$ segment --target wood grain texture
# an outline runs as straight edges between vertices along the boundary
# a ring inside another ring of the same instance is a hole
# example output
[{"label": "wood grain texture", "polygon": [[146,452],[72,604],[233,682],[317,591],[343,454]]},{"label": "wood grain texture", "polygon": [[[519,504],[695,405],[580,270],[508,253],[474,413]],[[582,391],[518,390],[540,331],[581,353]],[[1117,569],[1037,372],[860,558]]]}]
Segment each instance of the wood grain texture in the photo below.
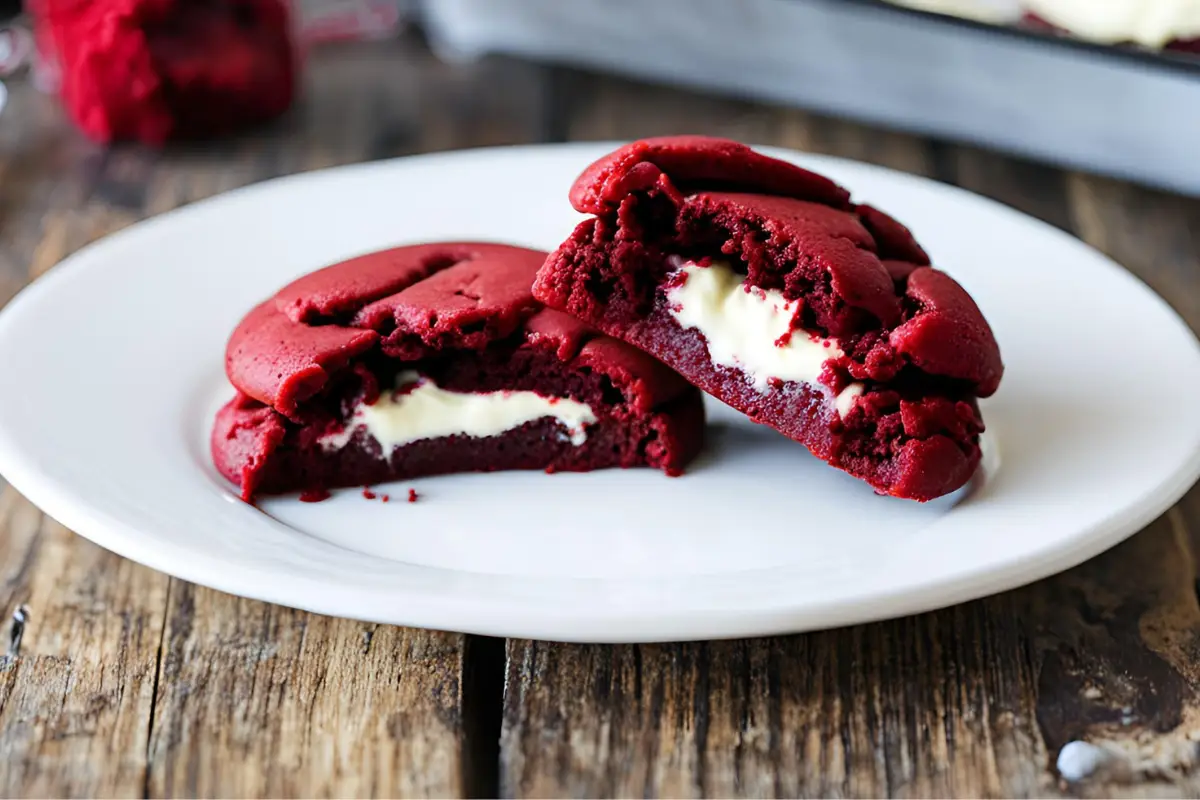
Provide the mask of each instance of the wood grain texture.
[{"label": "wood grain texture", "polygon": [[1186,502],[1119,547],[1081,567],[1016,593],[1037,666],[1037,715],[1044,742],[1052,754],[1070,741],[1087,741],[1102,757],[1096,769],[1070,788],[1074,794],[1097,796],[1193,797],[1200,789],[1196,766],[1200,736],[1200,682],[1200,610],[1196,596],[1196,523],[1183,508],[1200,500],[1200,492],[1193,490]]},{"label": "wood grain texture", "polygon": [[601,648],[518,642],[510,643],[509,702],[502,741],[504,794],[523,796],[705,796],[709,797],[1027,795],[1037,791],[1045,758],[1034,733],[1028,655],[1016,624],[997,625],[998,616],[982,603],[892,623],[803,636],[734,642]]},{"label": "wood grain texture", "polygon": [[3,567],[0,601],[6,630],[8,613],[24,602],[32,610],[19,657],[0,670],[0,793],[7,797],[141,796],[147,761],[147,736],[168,578],[86,543],[44,515],[9,488],[0,493],[0,561]]},{"label": "wood grain texture", "polygon": [[463,796],[464,790],[462,688],[464,637],[333,619],[242,599],[176,581],[172,584],[150,746],[150,795],[179,797],[386,796]]},{"label": "wood grain texture", "polygon": [[1081,238],[1108,255],[1146,282],[1180,313],[1193,329],[1200,331],[1200,199],[1185,198],[1110,180],[1082,175],[1071,175],[1066,180],[1073,226]]}]

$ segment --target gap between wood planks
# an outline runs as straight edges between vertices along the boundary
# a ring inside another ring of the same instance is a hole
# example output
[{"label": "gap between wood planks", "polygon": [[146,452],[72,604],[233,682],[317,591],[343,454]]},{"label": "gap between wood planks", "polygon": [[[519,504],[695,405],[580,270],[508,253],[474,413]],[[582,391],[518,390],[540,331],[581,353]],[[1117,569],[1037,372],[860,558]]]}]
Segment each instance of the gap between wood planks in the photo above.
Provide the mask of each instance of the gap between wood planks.
[{"label": "gap between wood planks", "polygon": [[506,639],[467,635],[464,648],[464,681],[462,698],[464,718],[463,787],[468,798],[494,798],[500,796],[501,780],[501,762],[500,741],[505,699],[505,678],[507,674]]},{"label": "gap between wood planks", "polygon": [[168,581],[162,613],[163,620],[156,652],[156,660],[155,669],[151,692],[152,700],[148,716],[146,739],[146,748],[145,757],[146,765],[142,788],[142,798],[148,798],[152,797],[151,786],[152,771],[150,767],[152,755],[153,738],[159,694],[160,681],[163,669],[164,659],[164,648],[168,627],[166,619],[170,609],[171,591],[176,579],[172,577]]},{"label": "gap between wood planks", "polygon": [[[463,637],[461,676],[461,706],[462,720],[459,750],[461,771],[460,782],[463,796],[470,798],[499,797],[501,764],[500,741],[505,696],[506,656],[506,639],[469,635]],[[171,613],[173,595],[185,586],[192,592],[197,588],[169,577],[162,613],[162,626],[157,651],[151,703],[147,719],[145,769],[142,779],[142,797],[170,794],[171,781],[167,780],[168,791],[164,792],[162,776],[156,774],[156,746],[162,737],[156,729],[161,705],[166,699],[168,678],[164,677],[167,659],[166,645],[172,626],[168,618]],[[370,649],[374,628],[369,628],[364,635],[364,649]],[[404,769],[419,769],[421,765],[405,764]]]}]

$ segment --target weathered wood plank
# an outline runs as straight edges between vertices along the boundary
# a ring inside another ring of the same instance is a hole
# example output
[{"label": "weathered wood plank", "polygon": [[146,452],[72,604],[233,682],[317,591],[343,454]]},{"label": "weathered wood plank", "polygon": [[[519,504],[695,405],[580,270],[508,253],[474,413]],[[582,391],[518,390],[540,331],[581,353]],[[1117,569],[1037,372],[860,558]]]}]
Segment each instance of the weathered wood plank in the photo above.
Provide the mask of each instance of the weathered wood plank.
[{"label": "weathered wood plank", "polygon": [[1195,331],[1200,331],[1200,199],[1185,198],[1106,179],[1072,174],[1066,181],[1073,224],[1080,238],[1108,255],[1146,282],[1180,313]]},{"label": "weathered wood plank", "polygon": [[629,140],[650,136],[693,133],[730,137],[747,143],[783,146],[814,153],[835,155],[921,174],[931,174],[934,168],[934,150],[924,139],[871,128],[854,123],[789,109],[709,96],[694,92],[565,70],[556,85],[556,111],[564,118],[559,122],[566,138],[574,140]]},{"label": "weathered wood plank", "polygon": [[776,139],[768,143],[804,151],[835,156],[891,168],[920,175],[930,175],[935,171],[936,151],[927,141],[908,135],[871,128],[848,121],[830,118],[789,109],[776,110],[779,121]]},{"label": "weathered wood plank", "polygon": [[[1077,759],[1062,762],[1073,793],[1096,797],[1113,796],[1191,797],[1200,792],[1200,775],[1196,771],[1200,733],[1200,611],[1196,597],[1196,527],[1178,507],[1124,544],[1075,570],[1017,593],[1020,614],[1025,619],[1038,669],[1038,718],[1048,752],[1056,758],[1069,742],[1077,755],[1093,755],[1100,760],[1093,769]],[[1200,491],[1192,491],[1187,503],[1200,501]]]},{"label": "weathered wood plank", "polygon": [[4,638],[7,643],[8,616],[20,604],[27,604],[31,615],[19,656],[0,672],[0,796],[93,797],[139,796],[143,793],[147,759],[147,738],[168,578],[118,557],[84,541],[54,522],[9,488],[0,493],[0,564],[4,565],[0,594],[0,609],[4,609]]},{"label": "weathered wood plank", "polygon": [[464,637],[339,620],[238,598],[175,581],[172,586],[150,748],[150,793],[155,796],[259,797],[264,796],[460,796],[464,793],[462,689]]},{"label": "weathered wood plank", "polygon": [[509,694],[502,740],[502,788],[505,795],[543,797],[612,795],[742,797],[765,796],[1015,796],[1036,793],[1045,786],[1043,753],[1035,731],[1031,673],[1024,641],[1005,599],[886,624],[801,636],[735,642],[631,647],[580,647],[515,641],[510,644]]},{"label": "weathered wood plank", "polygon": [[561,127],[567,138],[573,140],[629,140],[651,136],[690,133],[724,136],[750,142],[761,142],[774,139],[777,122],[772,110],[750,103],[711,97],[691,92],[566,70],[557,84],[556,111],[562,116]]},{"label": "weathered wood plank", "polygon": [[1037,164],[970,147],[936,145],[936,167],[932,176],[999,201],[1067,231],[1072,231],[1073,227],[1068,207],[1065,175],[1061,171],[1041,164]]},{"label": "weathered wood plank", "polygon": [[81,185],[87,181],[87,169],[65,169],[66,165],[87,164],[95,149],[76,138],[64,124],[60,110],[26,81],[16,81],[9,84],[9,101],[4,115],[0,119],[0,303],[7,302],[28,280],[31,262],[43,237],[43,219],[53,207],[67,208],[77,199]]}]

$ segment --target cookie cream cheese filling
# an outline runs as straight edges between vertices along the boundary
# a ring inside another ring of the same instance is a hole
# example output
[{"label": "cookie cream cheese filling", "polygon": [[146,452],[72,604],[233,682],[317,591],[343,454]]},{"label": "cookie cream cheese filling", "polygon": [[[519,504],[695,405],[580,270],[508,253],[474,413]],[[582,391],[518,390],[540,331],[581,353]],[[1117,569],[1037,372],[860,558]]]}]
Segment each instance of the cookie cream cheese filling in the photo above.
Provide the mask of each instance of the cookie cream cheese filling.
[{"label": "cookie cream cheese filling", "polygon": [[[726,263],[714,261],[709,267],[678,259],[666,295],[670,313],[681,326],[698,330],[706,340],[710,357],[714,363],[744,371],[760,391],[766,391],[772,379],[818,385],[825,361],[845,355],[835,340],[792,326],[801,306],[800,300],[786,300],[781,292],[744,285],[745,276],[738,274]],[[864,388],[859,384],[851,384],[833,399],[839,414],[845,415]]]},{"label": "cookie cream cheese filling", "polygon": [[1200,36],[1200,0],[1025,0],[1026,8],[1045,20],[1066,30],[1079,38],[1106,44],[1129,42],[1156,49],[1161,48],[1174,39],[1186,39]]},{"label": "cookie cream cheese filling", "polygon": [[965,18],[993,24],[1013,23],[1021,17],[1021,7],[1019,0],[889,0],[894,4],[929,12]]},{"label": "cookie cream cheese filling", "polygon": [[382,394],[374,404],[359,403],[343,430],[323,437],[320,444],[326,449],[340,449],[361,429],[377,441],[385,452],[417,441],[458,435],[479,438],[495,436],[539,419],[553,418],[565,429],[567,438],[577,447],[587,440],[586,426],[595,423],[597,418],[589,405],[567,398],[549,398],[530,391],[503,391],[479,393],[448,392],[415,372],[405,372],[398,375],[396,391]]}]

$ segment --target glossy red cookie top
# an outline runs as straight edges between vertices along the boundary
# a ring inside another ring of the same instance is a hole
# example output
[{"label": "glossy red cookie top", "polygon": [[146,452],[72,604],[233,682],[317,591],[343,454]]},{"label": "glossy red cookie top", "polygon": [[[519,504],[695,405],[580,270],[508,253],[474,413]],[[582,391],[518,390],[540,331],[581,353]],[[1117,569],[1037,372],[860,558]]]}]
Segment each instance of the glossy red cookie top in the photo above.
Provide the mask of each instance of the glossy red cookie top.
[{"label": "glossy red cookie top", "polygon": [[[1004,367],[993,333],[973,299],[951,276],[929,266],[930,258],[905,226],[875,207],[851,204],[849,193],[827,178],[757,152],[735,141],[699,136],[651,138],[627,145],[591,164],[576,181],[569,195],[576,210],[612,219],[626,198],[646,194],[662,195],[676,202],[683,226],[693,219],[696,225],[681,238],[714,225],[729,233],[726,255],[740,255],[749,264],[749,285],[777,282],[788,295],[793,284],[811,286],[817,273],[823,273],[840,305],[869,312],[886,335],[887,347],[927,373],[970,382],[980,397],[996,392]],[[862,328],[860,321],[832,309],[827,320],[830,331],[844,323]],[[761,250],[764,243],[774,258],[747,257],[747,248]],[[761,244],[746,234],[749,230],[766,232],[769,240]],[[792,269],[797,275],[789,278],[781,269]],[[876,352],[875,362],[889,360]]]},{"label": "glossy red cookie top", "polygon": [[679,376],[654,359],[560,312],[545,309],[531,294],[533,280],[546,255],[541,251],[489,243],[436,243],[395,248],[354,258],[302,276],[253,309],[234,330],[226,349],[226,375],[241,393],[294,417],[299,405],[322,390],[333,375],[374,351],[402,361],[415,361],[453,350],[479,350],[495,342],[517,336],[516,343],[553,349],[561,361],[591,367],[610,376],[617,386],[632,387],[636,404],[650,408],[689,389]]},{"label": "glossy red cookie top", "polygon": [[596,161],[582,173],[571,188],[570,201],[573,207],[583,213],[602,214],[615,210],[625,196],[633,192],[650,188],[667,176],[674,187],[684,192],[701,187],[731,191],[779,195],[842,207],[848,207],[849,193],[829,179],[791,164],[758,153],[741,143],[713,137],[688,135],[651,138],[631,143]]}]

